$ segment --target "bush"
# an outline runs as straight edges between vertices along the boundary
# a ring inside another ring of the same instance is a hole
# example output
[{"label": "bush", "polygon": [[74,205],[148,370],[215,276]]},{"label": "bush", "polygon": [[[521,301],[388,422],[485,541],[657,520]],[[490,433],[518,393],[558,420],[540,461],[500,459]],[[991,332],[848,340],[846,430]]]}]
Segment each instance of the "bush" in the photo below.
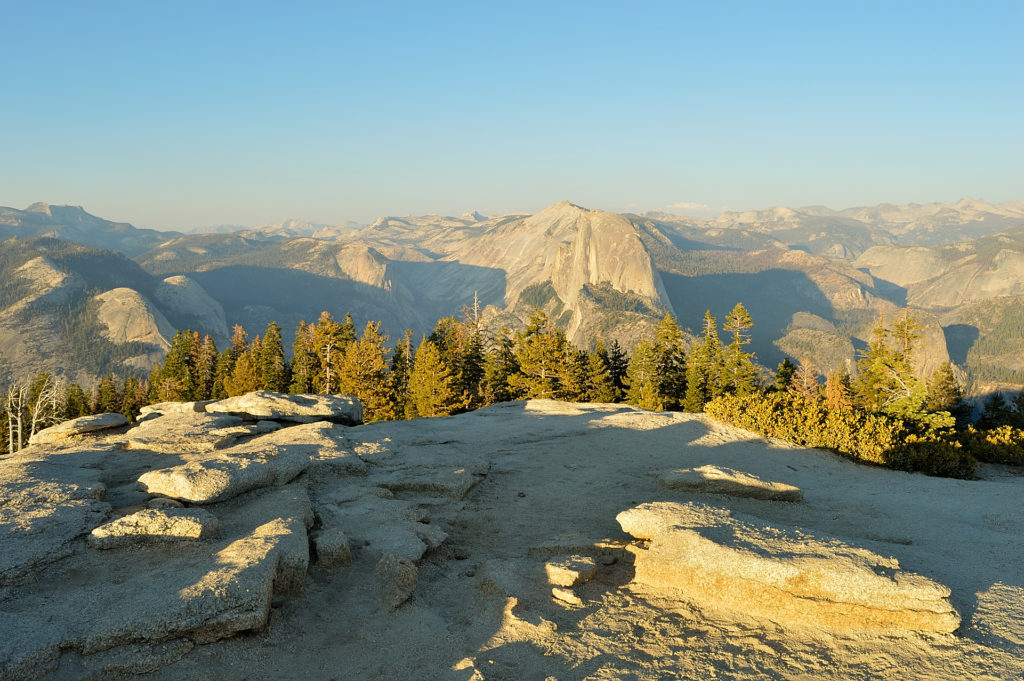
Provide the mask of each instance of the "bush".
[{"label": "bush", "polygon": [[889,415],[872,414],[856,409],[830,409],[822,399],[811,399],[785,392],[772,393],[719,397],[706,404],[705,413],[719,420],[754,431],[765,436],[783,439],[805,446],[832,450],[855,459],[900,470],[925,472],[930,475],[964,478],[973,475],[975,460],[949,433],[929,431],[921,432],[918,425]]},{"label": "bush", "polygon": [[963,448],[980,461],[1018,466],[1024,465],[1024,430],[1005,425],[996,428],[985,430],[979,430],[971,426],[966,430],[958,435]]}]

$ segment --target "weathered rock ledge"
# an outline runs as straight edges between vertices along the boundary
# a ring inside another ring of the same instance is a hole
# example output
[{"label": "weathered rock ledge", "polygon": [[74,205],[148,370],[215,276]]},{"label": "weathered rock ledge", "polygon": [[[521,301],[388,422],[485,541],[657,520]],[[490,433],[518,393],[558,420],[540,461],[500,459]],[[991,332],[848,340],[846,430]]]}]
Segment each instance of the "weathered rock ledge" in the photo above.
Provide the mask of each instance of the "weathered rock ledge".
[{"label": "weathered rock ledge", "polygon": [[624,530],[636,538],[649,541],[649,547],[630,546],[636,558],[634,584],[642,588],[679,593],[684,599],[782,623],[838,629],[884,630],[888,632],[911,631],[950,633],[959,627],[961,619],[948,600],[950,589],[925,577],[901,570],[897,561],[831,538],[815,537],[795,529],[785,529],[703,504],[656,502],[641,505],[618,514],[617,519]]}]

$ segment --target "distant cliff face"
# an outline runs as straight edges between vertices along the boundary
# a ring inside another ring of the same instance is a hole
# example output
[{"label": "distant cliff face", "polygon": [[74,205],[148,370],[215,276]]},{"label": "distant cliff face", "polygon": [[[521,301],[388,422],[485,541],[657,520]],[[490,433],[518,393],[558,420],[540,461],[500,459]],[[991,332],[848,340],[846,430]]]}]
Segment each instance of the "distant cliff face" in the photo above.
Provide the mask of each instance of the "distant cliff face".
[{"label": "distant cliff face", "polygon": [[[315,319],[325,308],[338,318],[351,311],[358,325],[379,319],[394,341],[405,329],[428,334],[439,317],[457,315],[476,303],[488,328],[520,327],[536,307],[542,308],[580,345],[612,337],[629,348],[670,311],[684,328],[696,330],[706,309],[721,321],[737,301],[745,304],[756,322],[752,347],[770,369],[786,355],[807,354],[822,371],[852,364],[879,316],[891,319],[908,305],[928,329],[929,346],[922,366],[931,368],[948,357],[964,368],[984,366],[997,373],[1013,364],[1008,353],[993,350],[983,334],[1009,343],[1013,306],[1000,303],[998,321],[979,314],[986,302],[1024,298],[1024,203],[991,204],[969,198],[953,204],[889,205],[833,210],[820,206],[727,212],[713,219],[650,213],[627,215],[587,209],[563,200],[534,214],[382,217],[369,226],[343,225],[333,228],[291,221],[266,228],[214,234],[161,234],[105,221],[75,207],[36,205],[25,211],[0,208],[0,233],[45,233],[71,240],[88,238],[132,254],[147,243],[134,264],[89,256],[60,260],[49,245],[16,263],[25,273],[10,286],[2,307],[24,310],[37,298],[42,306],[79,301],[84,290],[133,289],[176,328],[194,328],[224,342],[231,324],[242,323],[250,333],[260,333],[270,320],[281,324],[287,345],[298,321]],[[6,335],[22,339],[15,327]]]}]

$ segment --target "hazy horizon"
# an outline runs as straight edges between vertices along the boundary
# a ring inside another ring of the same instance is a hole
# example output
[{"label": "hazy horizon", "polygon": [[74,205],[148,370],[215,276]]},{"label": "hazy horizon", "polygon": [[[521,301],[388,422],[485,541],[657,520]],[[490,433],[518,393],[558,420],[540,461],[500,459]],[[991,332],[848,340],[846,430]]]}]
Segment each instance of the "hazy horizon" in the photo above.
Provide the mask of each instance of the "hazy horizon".
[{"label": "hazy horizon", "polygon": [[0,137],[6,157],[0,175],[0,205],[22,208],[36,201],[81,205],[95,215],[148,228],[191,230],[219,225],[259,226],[291,218],[329,225],[348,220],[367,223],[382,215],[534,212],[559,199],[616,212],[655,210],[702,215],[775,206],[951,203],[968,196],[996,203],[1021,198],[1024,139],[1018,123],[1024,96],[1018,85],[1024,49],[1016,34],[1024,19],[1024,5],[1016,2],[932,4],[866,3],[851,7],[805,2],[776,7],[745,3],[695,4],[657,3],[627,10],[614,3],[496,6],[472,4],[275,8],[263,5],[173,6],[118,3],[41,2],[11,6],[6,13],[10,27],[45,27],[45,31],[12,30],[0,47],[8,90],[18,101],[0,112]]}]

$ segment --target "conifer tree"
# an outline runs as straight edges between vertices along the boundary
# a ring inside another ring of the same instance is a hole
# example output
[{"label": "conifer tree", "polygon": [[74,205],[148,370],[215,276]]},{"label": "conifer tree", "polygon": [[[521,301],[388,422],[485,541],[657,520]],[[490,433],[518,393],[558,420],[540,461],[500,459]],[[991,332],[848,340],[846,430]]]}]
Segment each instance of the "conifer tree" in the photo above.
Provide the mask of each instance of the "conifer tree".
[{"label": "conifer tree", "polygon": [[826,404],[830,409],[837,411],[848,410],[852,408],[852,404],[849,375],[844,371],[829,371],[826,376],[824,392],[824,396]]},{"label": "conifer tree", "polygon": [[707,402],[723,393],[721,382],[722,372],[722,348],[718,335],[716,319],[707,310],[703,320],[703,339],[691,350],[686,376],[686,394],[683,405],[684,410],[692,412],[701,412]]},{"label": "conifer tree", "polygon": [[660,378],[658,372],[659,354],[655,343],[646,338],[641,338],[634,348],[629,363],[625,382],[627,386],[626,402],[642,408],[658,411],[664,410],[665,406],[664,401],[659,389]]},{"label": "conifer tree", "polygon": [[723,352],[723,387],[726,392],[742,396],[756,392],[759,388],[756,368],[753,361],[753,354],[745,352],[744,347],[752,341],[748,331],[755,325],[743,304],[738,302],[726,318],[726,322],[723,328],[732,335],[732,340]]},{"label": "conifer tree", "polygon": [[459,405],[459,397],[456,391],[455,380],[450,369],[444,361],[436,345],[429,340],[423,339],[417,351],[409,381],[409,397],[405,413],[407,418],[446,416],[452,413]]},{"label": "conifer tree", "polygon": [[885,325],[884,318],[879,316],[868,344],[868,348],[857,362],[858,372],[853,384],[856,401],[859,406],[869,412],[879,412],[887,402],[889,379],[895,359],[888,345],[889,332]]},{"label": "conifer tree", "polygon": [[139,408],[145,404],[145,392],[141,382],[134,377],[129,376],[125,380],[121,391],[122,399],[121,406],[116,410],[122,414],[132,422],[135,422],[139,414]]},{"label": "conifer tree", "polygon": [[516,335],[515,352],[520,369],[518,373],[509,376],[508,381],[513,391],[527,398],[538,398],[559,399],[563,394],[563,379],[566,339],[564,333],[558,329],[542,310],[536,308],[529,320],[525,331]]},{"label": "conifer tree", "polygon": [[248,335],[243,326],[236,323],[233,327],[229,347],[218,357],[210,397],[214,399],[222,399],[229,396],[229,387],[238,359],[248,352],[249,348]]},{"label": "conifer tree", "polygon": [[318,371],[318,356],[315,344],[315,325],[308,325],[305,320],[301,320],[295,332],[295,339],[293,343],[293,355],[291,365],[291,382],[288,390],[293,394],[310,393],[314,392],[314,381]]},{"label": "conifer tree", "polygon": [[260,377],[259,383],[260,389],[278,392],[287,392],[290,379],[288,375],[288,365],[286,361],[281,333],[281,327],[271,320],[262,339],[257,359]]},{"label": "conifer tree", "polygon": [[952,370],[952,365],[948,362],[944,362],[933,372],[927,383],[925,410],[932,412],[947,411],[952,413],[957,410],[963,400],[963,391]]},{"label": "conifer tree", "polygon": [[256,335],[249,345],[248,349],[241,354],[234,363],[234,367],[225,383],[225,389],[229,397],[239,396],[260,389],[261,381],[261,374],[259,364],[259,360],[262,344],[260,337]]},{"label": "conifer tree", "polygon": [[196,399],[197,384],[195,360],[198,354],[195,344],[195,335],[190,331],[177,331],[172,339],[171,346],[166,355],[161,369],[150,376],[156,384],[155,388],[160,401],[188,401]]},{"label": "conifer tree", "polygon": [[90,408],[89,399],[80,385],[76,382],[73,382],[68,385],[64,411],[61,417],[65,420],[76,418],[90,414]]},{"label": "conifer tree", "polygon": [[786,391],[790,389],[793,377],[796,371],[796,367],[789,357],[785,357],[782,362],[778,365],[774,381],[774,386],[776,391]]},{"label": "conifer tree", "polygon": [[388,337],[380,332],[380,322],[368,322],[361,337],[357,341],[346,346],[338,371],[338,394],[352,395],[358,398],[363,406],[365,422],[397,419],[393,388],[387,364],[387,356],[391,351],[386,345]]},{"label": "conifer tree", "polygon": [[655,351],[657,356],[656,367],[657,374],[656,389],[663,409],[675,410],[681,408],[685,399],[686,381],[685,341],[682,332],[673,316],[668,312],[656,327]]},{"label": "conifer tree", "polygon": [[585,400],[589,402],[604,403],[617,402],[621,397],[614,385],[606,360],[599,351],[595,351],[587,354],[586,379],[586,387]]},{"label": "conifer tree", "polygon": [[208,334],[203,337],[199,347],[196,376],[197,386],[195,397],[198,400],[206,400],[213,399],[213,393],[217,370],[217,365],[219,358],[219,353],[213,338]]},{"label": "conifer tree", "polygon": [[518,374],[520,370],[513,339],[509,330],[503,328],[499,332],[494,345],[486,354],[484,388],[484,404],[493,404],[518,399],[521,395],[510,381],[511,377]]},{"label": "conifer tree", "polygon": [[407,328],[403,334],[403,338],[396,344],[391,360],[390,370],[395,401],[394,410],[398,416],[406,413],[409,400],[409,386],[415,358],[411,350],[411,339],[414,332]]},{"label": "conifer tree", "polygon": [[123,402],[123,397],[120,393],[113,377],[109,374],[102,377],[96,391],[92,407],[93,413],[104,413],[115,412],[120,413]]},{"label": "conifer tree", "polygon": [[346,325],[345,329],[333,319],[328,311],[323,311],[313,328],[313,342],[317,357],[316,365],[317,371],[313,381],[315,392],[322,394],[338,394],[338,375],[341,363],[347,346],[354,342],[350,335],[354,337],[354,330],[350,332],[348,328],[352,321],[350,315],[346,315]]},{"label": "conifer tree", "polygon": [[[617,340],[613,339],[607,345],[607,350],[603,358],[608,368],[612,381],[614,387],[620,397],[624,394],[625,388],[625,384],[624,380],[627,374],[629,359]],[[600,347],[598,350],[600,354]]]}]

